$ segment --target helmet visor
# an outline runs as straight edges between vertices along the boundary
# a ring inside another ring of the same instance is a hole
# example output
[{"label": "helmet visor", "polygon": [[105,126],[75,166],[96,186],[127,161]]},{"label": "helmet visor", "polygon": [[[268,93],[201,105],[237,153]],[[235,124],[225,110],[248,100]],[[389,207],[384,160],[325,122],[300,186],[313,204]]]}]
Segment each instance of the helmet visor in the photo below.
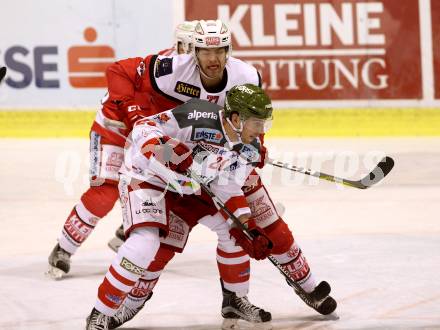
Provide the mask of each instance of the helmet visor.
[{"label": "helmet visor", "polygon": [[243,124],[243,129],[249,130],[258,134],[263,134],[268,132],[272,125],[272,120],[271,118],[267,119],[261,119],[253,117],[249,117],[251,118],[246,119]]}]

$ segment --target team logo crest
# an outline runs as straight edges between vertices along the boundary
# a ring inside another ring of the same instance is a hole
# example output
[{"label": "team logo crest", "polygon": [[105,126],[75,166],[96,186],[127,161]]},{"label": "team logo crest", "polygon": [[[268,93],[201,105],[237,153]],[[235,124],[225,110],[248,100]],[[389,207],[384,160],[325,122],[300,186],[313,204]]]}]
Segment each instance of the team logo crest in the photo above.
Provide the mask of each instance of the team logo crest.
[{"label": "team logo crest", "polygon": [[173,66],[172,61],[173,63],[173,58],[171,57],[172,58],[167,58],[157,59],[155,65],[155,77],[158,78],[172,73],[173,71]]}]

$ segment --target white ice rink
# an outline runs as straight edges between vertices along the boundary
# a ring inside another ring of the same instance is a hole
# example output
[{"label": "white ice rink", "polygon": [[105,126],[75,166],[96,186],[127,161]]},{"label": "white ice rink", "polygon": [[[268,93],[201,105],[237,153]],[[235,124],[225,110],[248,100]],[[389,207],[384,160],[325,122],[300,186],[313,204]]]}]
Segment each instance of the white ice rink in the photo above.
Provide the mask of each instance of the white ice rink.
[{"label": "white ice rink", "polygon": [[[440,138],[402,139],[310,139],[270,140],[274,156],[281,156],[281,152],[304,152],[292,161],[308,160],[307,167],[321,157],[328,157],[322,170],[351,174],[349,164],[356,164],[359,155],[361,161],[373,151],[382,151],[396,160],[395,168],[381,184],[370,189],[338,188],[333,183],[310,181],[300,174],[290,178],[280,170],[273,171],[268,164],[264,172],[273,199],[286,205],[285,218],[306,255],[317,278],[327,280],[332,286],[332,294],[338,302],[338,319],[322,317],[306,306],[287,285],[280,274],[268,261],[252,262],[250,301],[272,312],[274,329],[440,329]],[[66,217],[87,186],[88,140],[13,140],[1,139],[0,144],[1,157],[0,168],[0,329],[15,330],[84,329],[86,318],[93,306],[98,287],[113,256],[106,243],[120,223],[120,212],[118,204],[108,217],[102,220],[93,234],[73,258],[71,275],[57,282],[44,278],[48,255],[53,247]],[[160,279],[152,298],[138,316],[123,328],[128,329],[170,330],[179,329],[219,329],[222,320],[220,315],[221,295],[215,258],[215,236],[200,225],[193,231],[184,254],[175,257]],[[362,165],[352,178],[367,173]],[[340,167],[348,156],[351,161]]]}]

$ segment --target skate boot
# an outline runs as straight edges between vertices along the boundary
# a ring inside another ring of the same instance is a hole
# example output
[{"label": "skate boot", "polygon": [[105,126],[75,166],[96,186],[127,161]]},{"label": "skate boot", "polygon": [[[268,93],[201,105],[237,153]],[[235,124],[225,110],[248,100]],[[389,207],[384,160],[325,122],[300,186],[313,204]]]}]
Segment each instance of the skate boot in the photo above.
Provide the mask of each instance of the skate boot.
[{"label": "skate boot", "polygon": [[59,244],[56,244],[50,255],[48,259],[49,265],[48,272],[47,270],[46,275],[56,280],[60,279],[68,273],[70,269],[70,260],[71,254],[61,248]]},{"label": "skate boot", "polygon": [[119,248],[125,241],[126,240],[123,228],[123,225],[121,225],[115,232],[115,237],[108,241],[108,246],[115,252],[117,252]]},{"label": "skate boot", "polygon": [[91,313],[87,318],[86,322],[87,322],[86,326],[86,330],[107,330],[110,328],[108,327],[109,323],[110,317],[104,314],[103,314],[94,308],[93,309]]},{"label": "skate boot", "polygon": [[120,307],[117,312],[114,316],[110,318],[108,329],[115,329],[119,327],[123,324],[131,320],[144,306],[147,301],[152,297],[153,293],[154,292],[151,292],[142,304],[142,305],[136,308],[132,308],[123,304]]},{"label": "skate boot", "polygon": [[335,311],[337,304],[335,300],[329,295],[331,290],[329,283],[325,281],[322,281],[316,286],[312,292],[310,292],[307,296],[300,292],[295,289],[296,294],[310,307],[314,309],[319,313],[323,315],[328,315]]},{"label": "skate boot", "polygon": [[271,320],[271,313],[267,312],[251,303],[246,296],[244,297],[238,297],[235,293],[225,289],[222,281],[221,281],[223,296],[223,300],[221,313],[224,319],[222,326],[222,329],[238,329],[238,320],[244,320],[252,323],[253,329],[272,329]]}]

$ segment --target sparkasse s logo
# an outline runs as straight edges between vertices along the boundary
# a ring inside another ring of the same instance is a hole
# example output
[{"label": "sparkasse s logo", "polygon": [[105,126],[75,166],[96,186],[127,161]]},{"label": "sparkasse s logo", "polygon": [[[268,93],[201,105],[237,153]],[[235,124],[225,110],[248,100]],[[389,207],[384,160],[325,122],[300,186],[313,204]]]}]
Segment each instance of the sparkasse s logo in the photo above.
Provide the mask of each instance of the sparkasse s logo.
[{"label": "sparkasse s logo", "polygon": [[[73,88],[105,88],[107,85],[105,75],[105,71],[108,66],[115,61],[115,53],[113,48],[107,45],[89,45],[85,46],[73,46],[69,48],[68,53],[69,82]],[[84,29],[84,38],[87,42],[92,43],[97,40],[97,33],[95,29],[91,27]]]}]

